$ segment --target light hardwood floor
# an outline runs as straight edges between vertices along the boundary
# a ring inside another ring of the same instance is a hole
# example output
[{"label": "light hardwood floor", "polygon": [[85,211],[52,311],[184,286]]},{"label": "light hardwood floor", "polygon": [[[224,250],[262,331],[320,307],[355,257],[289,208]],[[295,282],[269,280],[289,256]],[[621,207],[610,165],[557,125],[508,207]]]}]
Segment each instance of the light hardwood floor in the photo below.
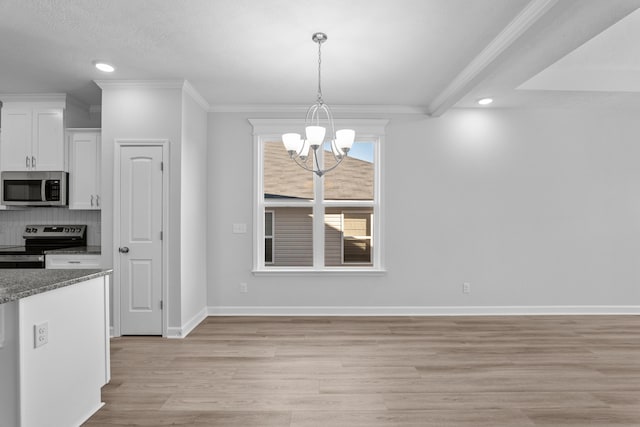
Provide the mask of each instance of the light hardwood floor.
[{"label": "light hardwood floor", "polygon": [[239,426],[341,426],[464,426],[468,427],[535,426],[640,426],[640,316],[508,316],[500,317],[209,317],[184,340],[170,340],[154,337],[127,337],[112,340],[112,381],[103,390],[104,407],[87,422],[86,426],[138,425]]}]

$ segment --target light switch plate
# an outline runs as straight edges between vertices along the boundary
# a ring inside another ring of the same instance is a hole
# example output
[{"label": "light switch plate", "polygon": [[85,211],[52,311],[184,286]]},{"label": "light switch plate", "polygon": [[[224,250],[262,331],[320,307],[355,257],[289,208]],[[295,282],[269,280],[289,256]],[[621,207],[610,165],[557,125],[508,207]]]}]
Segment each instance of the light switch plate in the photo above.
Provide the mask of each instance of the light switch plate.
[{"label": "light switch plate", "polygon": [[243,234],[247,232],[247,225],[243,223],[234,223],[233,226],[233,233],[236,234]]}]

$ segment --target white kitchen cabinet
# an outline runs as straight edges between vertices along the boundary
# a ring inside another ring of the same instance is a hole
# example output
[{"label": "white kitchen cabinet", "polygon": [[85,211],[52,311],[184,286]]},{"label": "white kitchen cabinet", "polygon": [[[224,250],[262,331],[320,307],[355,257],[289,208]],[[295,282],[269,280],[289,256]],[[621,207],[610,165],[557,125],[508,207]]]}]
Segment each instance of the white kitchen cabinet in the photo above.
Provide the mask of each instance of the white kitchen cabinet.
[{"label": "white kitchen cabinet", "polygon": [[69,209],[88,210],[101,210],[100,185],[101,163],[101,134],[99,129],[87,130],[75,130],[67,130],[67,135],[69,154]]},{"label": "white kitchen cabinet", "polygon": [[100,268],[101,260],[101,255],[97,254],[46,254],[45,259],[46,269],[95,269]]},{"label": "white kitchen cabinet", "polygon": [[57,97],[50,97],[45,101],[40,102],[32,101],[18,101],[16,97],[12,97],[11,100],[2,99],[1,121],[3,130],[0,145],[0,170],[5,171],[65,171],[64,117],[65,103],[65,97],[62,95]]}]

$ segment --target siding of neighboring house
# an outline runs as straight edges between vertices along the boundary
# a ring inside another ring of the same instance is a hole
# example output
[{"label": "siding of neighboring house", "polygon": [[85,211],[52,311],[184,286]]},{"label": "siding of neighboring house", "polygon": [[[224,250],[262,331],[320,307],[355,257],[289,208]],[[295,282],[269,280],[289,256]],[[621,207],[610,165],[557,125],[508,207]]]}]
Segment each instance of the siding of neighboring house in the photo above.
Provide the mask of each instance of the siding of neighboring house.
[{"label": "siding of neighboring house", "polygon": [[[273,208],[269,210],[274,212],[274,261],[273,266],[312,266],[313,261],[312,224],[311,208]],[[371,208],[353,208],[328,208],[325,213],[325,265],[333,267],[355,265],[360,266],[364,264],[342,264],[342,233],[343,229],[342,218],[342,211],[369,214],[373,212]]]},{"label": "siding of neighboring house", "polygon": [[274,229],[274,266],[313,266],[312,217],[312,210],[309,208],[277,208],[270,210],[274,211],[275,220]]}]

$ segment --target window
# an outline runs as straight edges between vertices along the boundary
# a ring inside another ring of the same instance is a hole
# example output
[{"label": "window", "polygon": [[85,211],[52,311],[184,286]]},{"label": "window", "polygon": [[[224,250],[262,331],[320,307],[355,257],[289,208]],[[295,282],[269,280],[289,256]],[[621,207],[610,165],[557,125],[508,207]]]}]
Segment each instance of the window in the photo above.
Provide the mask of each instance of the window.
[{"label": "window", "polygon": [[274,211],[265,211],[264,235],[265,239],[265,243],[264,252],[265,256],[264,260],[265,264],[273,264],[274,260],[273,252],[274,242]]},{"label": "window", "polygon": [[[380,148],[386,120],[361,120],[365,125],[360,129],[356,128],[357,138],[349,155],[337,168],[321,177],[304,170],[291,160],[281,141],[281,132],[293,128],[289,122],[279,129],[278,120],[250,120],[254,128],[256,180],[255,189],[256,211],[254,270],[258,272],[285,271],[382,271],[382,258],[380,162]],[[325,151],[320,163],[329,162],[331,154]]]}]

